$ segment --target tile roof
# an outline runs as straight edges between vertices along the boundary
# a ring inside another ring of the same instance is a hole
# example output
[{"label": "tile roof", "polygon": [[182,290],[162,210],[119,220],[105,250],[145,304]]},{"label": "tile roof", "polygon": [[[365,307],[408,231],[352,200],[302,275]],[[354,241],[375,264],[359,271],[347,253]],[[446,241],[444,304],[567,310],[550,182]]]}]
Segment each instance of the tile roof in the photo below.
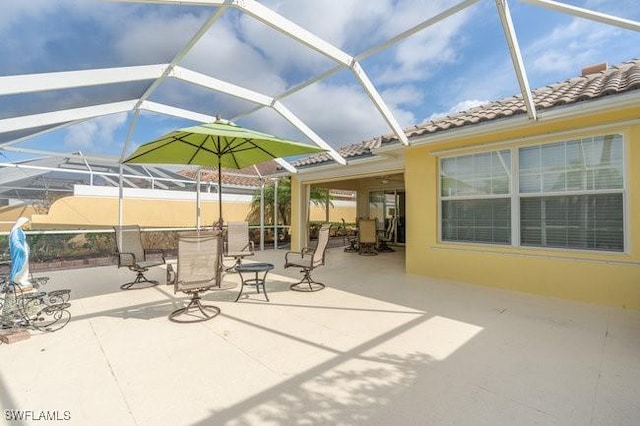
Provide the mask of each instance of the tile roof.
[{"label": "tile roof", "polygon": [[[533,98],[537,111],[545,110],[560,106],[568,105],[632,91],[640,89],[640,59],[635,59],[589,75],[571,78],[565,81],[533,90]],[[489,103],[444,117],[433,120],[405,129],[406,137],[411,138],[515,116],[526,114],[526,108],[521,95],[519,95]],[[362,158],[373,155],[371,150],[387,144],[399,143],[395,135],[387,135],[374,138],[358,143],[339,148],[338,152],[346,159]],[[306,167],[332,161],[331,157],[327,153],[323,153],[292,162],[295,167]]]},{"label": "tile roof", "polygon": [[[233,185],[250,187],[255,188],[261,186],[261,181],[253,166],[240,169],[222,169],[222,181],[223,185]],[[274,174],[277,168],[277,164],[274,160],[256,165],[261,175],[266,176]],[[217,182],[218,177],[218,173],[216,169],[203,169],[201,176],[201,181],[212,181]],[[180,170],[179,174],[194,179],[196,178],[196,170],[190,169]]]}]

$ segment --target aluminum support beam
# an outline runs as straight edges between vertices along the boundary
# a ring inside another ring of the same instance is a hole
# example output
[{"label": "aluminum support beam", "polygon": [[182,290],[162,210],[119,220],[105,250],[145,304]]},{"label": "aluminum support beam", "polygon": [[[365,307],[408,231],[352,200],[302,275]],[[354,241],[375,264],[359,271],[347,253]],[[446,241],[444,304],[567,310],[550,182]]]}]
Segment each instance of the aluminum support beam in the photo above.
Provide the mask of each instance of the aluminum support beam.
[{"label": "aluminum support beam", "polygon": [[157,4],[161,4],[189,6],[220,6],[224,4],[230,2],[227,0],[107,0],[115,3],[140,3]]},{"label": "aluminum support beam", "polygon": [[184,109],[171,106],[151,101],[145,101],[140,105],[140,109],[148,111],[172,116],[194,121],[199,123],[203,123],[215,121],[216,117],[214,116],[203,114]]},{"label": "aluminum support beam", "polygon": [[286,107],[278,101],[274,101],[273,107],[277,112],[293,125],[304,133],[305,135],[319,146],[327,150],[329,155],[339,164],[346,165],[347,161],[333,148],[312,130],[301,120]]},{"label": "aluminum support beam", "polygon": [[254,0],[232,0],[233,7],[234,6],[268,26],[282,33],[316,51],[347,67],[351,65],[353,58],[349,55],[312,33],[287,19],[263,5]]},{"label": "aluminum support beam", "polygon": [[537,116],[536,110],[522,58],[516,35],[508,5],[507,0],[495,0],[498,12],[510,53],[513,65],[519,84],[529,119],[536,120]]},{"label": "aluminum support beam", "polygon": [[319,136],[314,132],[301,120],[283,105],[269,96],[226,82],[192,71],[177,66],[172,75],[172,76],[206,88],[225,93],[235,97],[257,103],[266,106],[272,107],[288,121],[302,132],[311,140],[323,148],[328,150],[331,156],[340,164],[346,164],[346,160],[334,149]]},{"label": "aluminum support beam", "polygon": [[219,8],[200,28],[190,40],[173,59],[168,65],[165,70],[148,88],[138,101],[134,108],[137,110],[143,102],[147,100],[152,94],[169,75],[177,64],[184,58],[195,45],[206,33],[211,27],[222,15],[226,10],[226,8]]},{"label": "aluminum support beam", "polygon": [[[126,136],[121,153],[120,160],[121,163],[125,159],[127,151],[128,151],[131,141],[133,137],[134,130],[136,125],[139,113],[139,109],[136,109],[129,123],[129,127]],[[121,168],[122,170],[122,165]]]},{"label": "aluminum support beam", "polygon": [[478,2],[480,0],[465,0],[422,22],[400,33],[386,41],[363,52],[355,56],[355,60],[359,61],[388,48],[393,45],[453,15]]},{"label": "aluminum support beam", "polygon": [[112,157],[82,154],[78,153],[70,153],[66,152],[64,153],[45,150],[41,150],[18,147],[2,146],[0,149],[10,152],[30,154],[46,156],[66,158],[74,158],[89,159],[95,161],[101,162],[105,162],[109,164],[118,164],[118,157]]},{"label": "aluminum support beam", "polygon": [[211,77],[201,73],[189,70],[177,65],[170,74],[170,76],[209,89],[228,94],[235,97],[246,100],[266,106],[270,106],[273,101],[272,97],[238,86],[234,84]]},{"label": "aluminum support beam", "polygon": [[315,35],[254,0],[233,0],[232,4],[261,22],[337,62],[341,65],[351,69],[369,97],[398,138],[406,145],[408,141],[400,126],[388,107],[357,61],[351,56]]},{"label": "aluminum support beam", "polygon": [[391,111],[384,102],[377,90],[357,61],[353,65],[352,70],[354,74],[364,88],[368,96],[384,118],[387,123],[392,129],[401,142],[405,145],[409,144],[408,139],[403,130],[393,115]]},{"label": "aluminum support beam", "polygon": [[98,105],[57,111],[10,118],[0,120],[0,133],[8,132],[64,123],[98,117],[105,115],[130,111],[138,100],[129,100],[118,102]]},{"label": "aluminum support beam", "polygon": [[79,120],[73,121],[63,123],[41,131],[35,132],[25,136],[2,143],[0,143],[0,149],[4,149],[9,146],[14,145],[25,140],[29,139],[51,132],[52,132],[81,122],[85,120]]},{"label": "aluminum support beam", "polygon": [[0,77],[0,96],[51,90],[56,90],[99,85],[157,79],[164,71],[167,66],[165,63],[157,65],[152,65],[72,71],[5,76]]},{"label": "aluminum support beam", "polygon": [[550,0],[520,0],[521,2],[532,4],[587,19],[635,31],[640,31],[640,22],[593,11],[586,9],[558,2]]}]

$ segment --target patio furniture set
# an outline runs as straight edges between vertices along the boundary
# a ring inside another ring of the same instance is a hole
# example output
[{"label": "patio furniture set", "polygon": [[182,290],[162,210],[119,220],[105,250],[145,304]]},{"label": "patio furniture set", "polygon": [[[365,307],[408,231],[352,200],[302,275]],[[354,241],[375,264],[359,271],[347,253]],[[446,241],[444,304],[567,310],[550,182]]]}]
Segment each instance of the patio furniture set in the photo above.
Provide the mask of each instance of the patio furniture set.
[{"label": "patio furniture set", "polygon": [[[206,321],[212,319],[220,313],[220,307],[203,303],[200,293],[211,290],[229,289],[233,287],[223,287],[222,278],[225,272],[236,272],[240,275],[241,286],[235,301],[240,299],[245,286],[255,286],[259,295],[261,286],[266,300],[269,301],[266,288],[267,273],[276,267],[269,263],[242,263],[243,258],[254,255],[254,247],[249,238],[248,222],[228,222],[226,235],[220,230],[178,233],[178,254],[175,270],[173,264],[167,264],[167,284],[173,284],[175,293],[181,292],[191,296],[190,303],[168,315],[172,322],[187,323]],[[147,279],[144,274],[151,267],[165,264],[166,260],[163,250],[144,250],[139,225],[115,227],[118,262],[118,267],[127,267],[136,274],[135,280],[120,286],[124,290],[140,289],[158,285],[157,281]],[[298,282],[290,285],[290,290],[306,292],[320,291],[326,285],[311,278],[312,271],[324,264],[330,229],[330,224],[323,224],[320,230],[317,246],[313,248],[305,248],[299,252],[288,251],[285,255],[285,268],[294,267],[299,268],[304,277]],[[225,268],[223,262],[224,257],[234,259],[234,264],[230,267]],[[153,252],[161,256],[155,259],[150,256]]]},{"label": "patio furniture set", "polygon": [[357,226],[356,235],[349,238],[349,245],[344,250],[345,252],[356,253],[360,255],[369,256],[377,255],[378,253],[391,252],[395,251],[388,244],[394,240],[397,224],[397,220],[395,216],[390,219],[386,228],[384,231],[378,230],[377,218],[359,218]]}]

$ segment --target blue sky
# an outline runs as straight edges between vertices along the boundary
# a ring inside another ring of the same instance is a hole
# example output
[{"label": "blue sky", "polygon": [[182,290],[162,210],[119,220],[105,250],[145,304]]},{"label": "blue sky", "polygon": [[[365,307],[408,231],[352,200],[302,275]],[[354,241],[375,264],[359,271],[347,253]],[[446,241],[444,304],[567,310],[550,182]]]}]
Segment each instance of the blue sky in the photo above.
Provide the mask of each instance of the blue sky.
[{"label": "blue sky", "polygon": [[[84,0],[4,0],[0,24],[0,76],[163,63],[169,62],[213,12],[213,8],[141,4],[129,4]],[[438,24],[362,61],[363,67],[403,128],[441,115],[520,93],[494,2],[483,0]],[[269,95],[276,95],[335,66],[334,62],[284,36],[251,17],[230,8],[179,65]],[[531,89],[578,76],[582,67],[598,62],[619,63],[640,56],[640,34],[512,0],[509,4]],[[357,55],[458,2],[441,0],[320,0],[314,1],[268,0],[264,4],[351,55]],[[349,71],[344,70],[281,101],[329,144],[337,147],[392,132]],[[120,155],[131,114],[117,114],[91,120],[21,142],[17,146],[60,152],[80,151],[97,154]],[[0,119],[139,96],[149,82],[0,97]],[[150,100],[229,119],[252,110],[252,104],[175,80],[166,80],[152,96]],[[305,140],[304,136],[274,111],[266,109],[237,120],[239,124],[285,137]],[[193,123],[157,114],[141,113],[131,147],[170,131]],[[578,0],[563,2],[640,22],[640,3],[636,0]],[[20,156],[5,152],[6,158],[13,159]]]}]

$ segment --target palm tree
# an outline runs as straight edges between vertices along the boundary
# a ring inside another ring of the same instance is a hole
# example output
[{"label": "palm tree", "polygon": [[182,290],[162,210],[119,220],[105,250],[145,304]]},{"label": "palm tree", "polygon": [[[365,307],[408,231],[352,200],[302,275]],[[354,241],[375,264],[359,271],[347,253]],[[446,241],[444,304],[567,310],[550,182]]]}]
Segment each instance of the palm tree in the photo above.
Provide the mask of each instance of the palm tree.
[{"label": "palm tree", "polygon": [[[279,181],[277,194],[278,198],[278,225],[288,226],[290,224],[291,210],[291,185],[290,178],[284,178]],[[274,199],[275,185],[271,183],[264,186],[265,225],[273,225],[274,217]],[[260,189],[254,193],[247,219],[251,224],[260,224],[260,206],[261,202]],[[311,186],[310,201],[315,205],[325,205],[329,198],[329,204],[332,205],[329,190]]]}]

